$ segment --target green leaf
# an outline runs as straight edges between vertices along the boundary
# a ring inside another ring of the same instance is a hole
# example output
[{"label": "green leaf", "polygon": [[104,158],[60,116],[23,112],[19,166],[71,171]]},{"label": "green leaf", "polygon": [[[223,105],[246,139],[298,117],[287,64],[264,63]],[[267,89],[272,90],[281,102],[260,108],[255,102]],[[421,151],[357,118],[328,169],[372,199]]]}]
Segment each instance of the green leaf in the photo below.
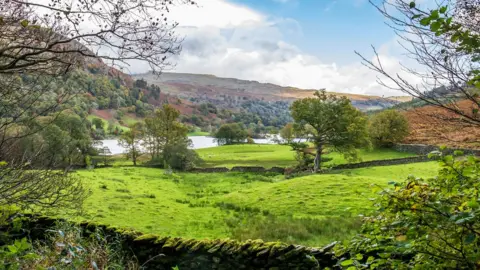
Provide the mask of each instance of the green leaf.
[{"label": "green leaf", "polygon": [[29,21],[25,19],[26,20],[22,20],[20,23],[23,27],[27,27],[29,23]]},{"label": "green leaf", "polygon": [[439,11],[442,15],[443,14],[446,13],[447,9],[447,6],[444,6],[440,8]]},{"label": "green leaf", "polygon": [[361,254],[357,254],[356,256],[356,260],[362,260],[363,259],[363,255]]},{"label": "green leaf", "polygon": [[412,15],[412,19],[416,19],[422,17],[422,15],[421,14],[417,14],[413,16]]},{"label": "green leaf", "polygon": [[430,18],[433,19],[438,19],[439,17],[439,10],[435,10],[431,11],[431,13]]},{"label": "green leaf", "polygon": [[464,241],[465,244],[469,244],[474,242],[476,238],[476,235],[473,233],[471,233],[467,235]]},{"label": "green leaf", "polygon": [[415,8],[416,4],[413,0],[412,3],[411,1],[409,5],[411,9],[412,7],[412,9]]},{"label": "green leaf", "polygon": [[430,24],[430,18],[426,17],[422,19],[421,18],[420,23],[422,26],[426,26]]},{"label": "green leaf", "polygon": [[457,42],[460,37],[460,35],[457,31],[457,33],[453,34],[451,38],[451,42]]},{"label": "green leaf", "polygon": [[440,29],[441,25],[441,23],[437,21],[433,22],[430,26],[430,30],[434,32],[436,32]]},{"label": "green leaf", "polygon": [[353,264],[353,260],[351,259],[347,260],[346,260],[342,262],[341,263],[342,266],[349,266]]}]

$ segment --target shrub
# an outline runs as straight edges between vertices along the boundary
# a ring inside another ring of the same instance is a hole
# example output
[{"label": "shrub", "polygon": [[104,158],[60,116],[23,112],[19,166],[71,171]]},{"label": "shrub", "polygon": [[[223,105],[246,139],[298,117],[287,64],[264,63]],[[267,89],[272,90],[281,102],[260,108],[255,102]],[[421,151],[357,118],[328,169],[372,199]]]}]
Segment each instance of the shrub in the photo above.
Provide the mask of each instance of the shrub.
[{"label": "shrub", "polygon": [[375,146],[380,147],[389,147],[396,143],[401,142],[409,133],[409,129],[408,122],[405,116],[397,111],[393,110],[387,110],[376,114],[370,119],[369,130],[369,134],[371,139]]},{"label": "shrub", "polygon": [[167,166],[173,169],[182,170],[187,170],[192,168],[201,163],[201,159],[198,154],[194,150],[188,149],[187,145],[183,144],[178,144],[176,145],[168,145],[165,147],[161,157],[165,162]]},{"label": "shrub", "polygon": [[425,180],[416,178],[412,176],[402,183],[391,182],[391,188],[380,190],[380,196],[376,203],[378,211],[373,216],[366,218],[362,233],[351,241],[348,246],[344,247],[337,252],[338,256],[343,257],[342,267],[358,267],[368,269],[411,269],[477,269],[480,256],[480,240],[478,232],[480,231],[480,205],[479,201],[480,177],[480,159],[473,156],[458,158],[462,153],[457,151],[454,156],[444,156],[440,153],[436,153],[441,159],[442,166],[437,177]]}]

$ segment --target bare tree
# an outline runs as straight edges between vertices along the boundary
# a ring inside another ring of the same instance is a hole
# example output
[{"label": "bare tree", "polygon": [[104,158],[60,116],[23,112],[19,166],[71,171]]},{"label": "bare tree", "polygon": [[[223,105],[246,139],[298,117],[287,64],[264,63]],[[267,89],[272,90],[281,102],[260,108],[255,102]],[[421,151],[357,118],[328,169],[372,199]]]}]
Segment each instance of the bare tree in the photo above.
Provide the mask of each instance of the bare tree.
[{"label": "bare tree", "polygon": [[[35,206],[51,207],[75,203],[74,207],[81,203],[86,193],[78,180],[69,174],[67,169],[62,172],[55,171],[54,153],[47,156],[43,150],[44,142],[32,138],[48,124],[40,125],[32,125],[41,115],[53,115],[51,122],[61,112],[60,107],[83,87],[71,84],[78,75],[75,70],[84,68],[90,64],[105,66],[109,65],[123,69],[139,62],[147,63],[151,70],[157,74],[170,65],[169,57],[180,52],[182,39],[174,32],[178,24],[168,19],[169,8],[175,5],[196,4],[191,0],[100,0],[96,1],[80,0],[75,1],[59,0],[0,0],[0,205]],[[26,137],[36,142],[28,151],[18,147]],[[38,166],[40,159],[42,166]]]},{"label": "bare tree", "polygon": [[[372,60],[357,52],[362,59],[364,65],[380,74],[378,81],[382,86],[392,89],[401,91],[421,101],[425,104],[444,109],[448,114],[429,115],[453,123],[457,123],[462,126],[480,126],[480,116],[478,112],[480,108],[479,87],[471,80],[475,78],[475,71],[479,70],[480,64],[476,58],[478,54],[478,50],[465,49],[464,45],[455,36],[457,32],[466,33],[477,40],[480,27],[480,0],[445,0],[437,1],[435,6],[423,9],[412,0],[398,0],[374,2],[370,0],[371,4],[387,19],[387,23],[395,32],[402,47],[408,57],[417,63],[417,68],[403,65],[402,73],[389,73],[382,64],[381,58],[374,47],[373,50],[375,56]],[[409,78],[413,76],[420,79],[421,83],[413,83]]]}]

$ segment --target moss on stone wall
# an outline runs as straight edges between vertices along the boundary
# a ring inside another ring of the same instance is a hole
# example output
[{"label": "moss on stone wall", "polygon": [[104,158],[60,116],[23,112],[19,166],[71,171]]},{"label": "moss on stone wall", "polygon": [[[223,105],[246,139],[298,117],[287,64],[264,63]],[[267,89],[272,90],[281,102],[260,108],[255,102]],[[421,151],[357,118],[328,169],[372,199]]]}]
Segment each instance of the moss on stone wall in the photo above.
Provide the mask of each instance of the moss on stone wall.
[{"label": "moss on stone wall", "polygon": [[[337,262],[331,252],[332,244],[323,249],[311,248],[297,245],[293,245],[277,242],[265,242],[261,240],[249,240],[242,242],[230,239],[202,240],[173,237],[163,237],[151,234],[142,234],[138,232],[89,222],[78,223],[83,230],[83,234],[87,237],[98,229],[102,230],[107,237],[119,239],[123,248],[132,253],[137,259],[139,263],[147,269],[170,269],[177,265],[181,270],[189,269],[312,269],[333,268]],[[23,220],[23,232],[33,239],[42,239],[46,230],[55,226],[56,222],[65,220],[43,217],[29,216]],[[2,230],[10,230],[9,224],[0,228]]]}]

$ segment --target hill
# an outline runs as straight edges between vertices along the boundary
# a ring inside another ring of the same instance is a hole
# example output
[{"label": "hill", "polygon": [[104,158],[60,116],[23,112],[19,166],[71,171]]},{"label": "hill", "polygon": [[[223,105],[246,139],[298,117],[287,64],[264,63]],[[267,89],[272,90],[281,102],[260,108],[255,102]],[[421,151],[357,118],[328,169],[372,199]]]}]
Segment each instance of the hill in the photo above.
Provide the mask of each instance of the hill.
[{"label": "hill", "polygon": [[[133,79],[144,80],[149,84],[153,84],[159,86],[163,93],[174,95],[181,99],[188,100],[194,103],[202,103],[207,102],[223,108],[236,108],[244,102],[258,100],[268,102],[275,102],[282,101],[291,102],[300,98],[311,97],[316,90],[310,89],[301,89],[293,87],[284,87],[269,83],[262,83],[255,81],[235,79],[236,78],[223,78],[212,75],[180,73],[169,73],[165,72],[159,76],[149,73],[133,75]],[[365,111],[391,107],[400,102],[393,99],[387,99],[376,96],[372,96],[331,92],[337,95],[347,96],[358,109]]]},{"label": "hill", "polygon": [[[470,124],[457,115],[444,109],[429,105],[417,105],[402,112],[407,118],[409,122],[411,131],[409,136],[405,139],[404,143],[439,145],[443,145],[456,148],[479,148],[478,138],[480,137],[480,128],[476,125]],[[459,109],[466,111],[472,111],[473,105],[471,101],[465,100],[457,102]]]}]

